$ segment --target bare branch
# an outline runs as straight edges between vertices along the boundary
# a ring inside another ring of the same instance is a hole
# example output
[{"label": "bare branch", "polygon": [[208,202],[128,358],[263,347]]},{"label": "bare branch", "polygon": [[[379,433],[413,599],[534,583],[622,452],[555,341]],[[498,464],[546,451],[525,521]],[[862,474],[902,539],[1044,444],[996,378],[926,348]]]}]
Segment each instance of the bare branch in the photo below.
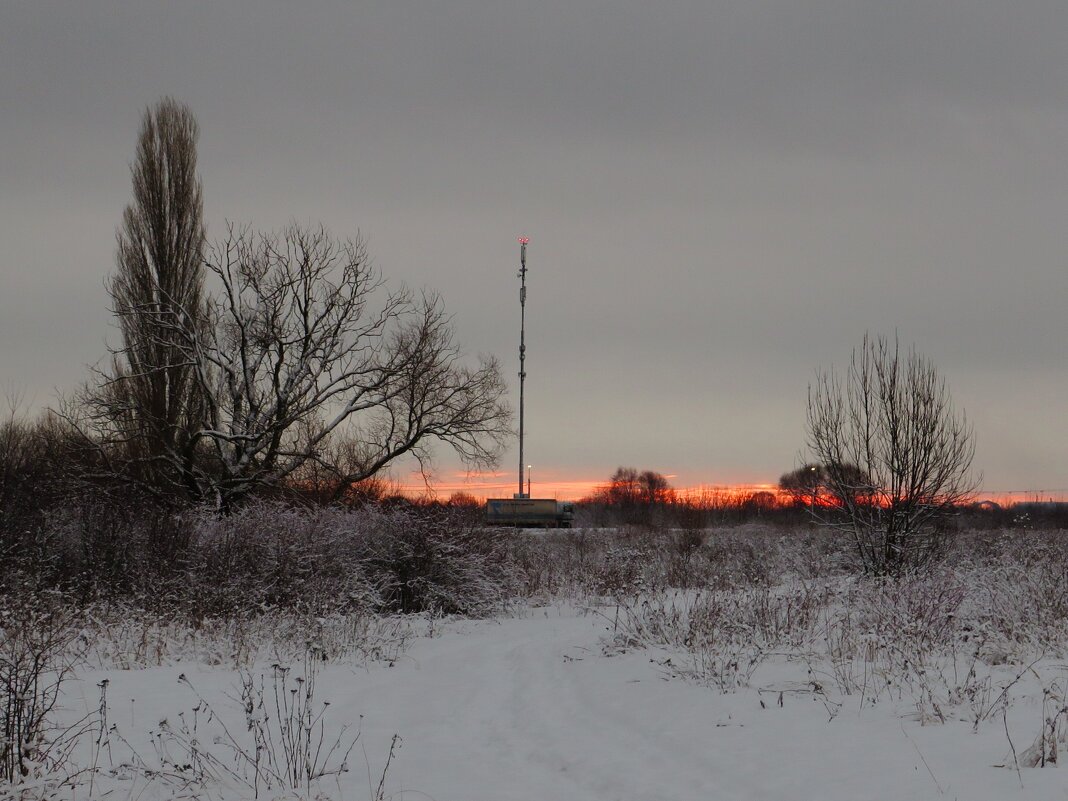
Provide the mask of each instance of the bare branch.
[{"label": "bare branch", "polygon": [[964,414],[955,412],[946,384],[929,361],[912,349],[902,354],[897,340],[865,337],[861,350],[854,352],[845,381],[832,371],[820,373],[808,392],[808,446],[814,463],[821,467],[820,490],[829,502],[811,505],[821,522],[851,533],[865,569],[878,573],[895,573],[924,564],[936,551],[940,540],[939,524],[972,494],[978,482],[969,475],[974,453],[974,433]]},{"label": "bare branch", "polygon": [[[308,462],[336,475],[338,487],[367,479],[406,453],[425,464],[432,441],[448,443],[467,464],[487,465],[495,462],[509,428],[510,411],[503,401],[505,387],[496,361],[484,358],[477,368],[467,366],[453,341],[451,324],[437,295],[425,295],[417,301],[408,290],[386,293],[381,275],[371,265],[362,241],[336,241],[323,230],[292,226],[278,235],[263,235],[230,229],[226,242],[210,250],[206,265],[224,289],[210,301],[206,327],[179,335],[206,399],[206,425],[194,434],[210,455],[211,492],[225,504],[260,487],[288,481]],[[343,462],[330,463],[338,437],[353,442]]]}]

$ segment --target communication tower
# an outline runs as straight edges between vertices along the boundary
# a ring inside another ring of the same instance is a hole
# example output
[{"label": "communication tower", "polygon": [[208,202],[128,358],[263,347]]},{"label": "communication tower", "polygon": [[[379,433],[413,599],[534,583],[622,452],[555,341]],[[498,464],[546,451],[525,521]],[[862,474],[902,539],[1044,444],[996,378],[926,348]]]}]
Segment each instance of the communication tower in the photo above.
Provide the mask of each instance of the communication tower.
[{"label": "communication tower", "polygon": [[519,471],[518,492],[516,498],[529,498],[529,491],[524,494],[524,387],[526,375],[525,368],[525,309],[526,293],[525,278],[527,270],[526,263],[526,249],[530,239],[526,237],[519,237],[518,241],[520,245],[520,268],[517,276],[521,281],[520,295],[521,319],[519,357],[520,363],[519,378],[520,382],[519,405]]}]

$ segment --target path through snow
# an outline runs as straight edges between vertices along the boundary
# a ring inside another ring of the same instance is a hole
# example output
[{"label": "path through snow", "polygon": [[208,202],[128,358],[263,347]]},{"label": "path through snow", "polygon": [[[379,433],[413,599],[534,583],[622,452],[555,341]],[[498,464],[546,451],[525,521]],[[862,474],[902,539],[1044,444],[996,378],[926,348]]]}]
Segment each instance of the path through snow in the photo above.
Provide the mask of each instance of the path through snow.
[{"label": "path through snow", "polygon": [[[786,697],[781,708],[769,698],[764,709],[755,689],[729,694],[666,677],[651,653],[641,650],[606,658],[600,646],[608,625],[602,616],[540,609],[521,619],[455,623],[439,637],[416,642],[408,657],[392,669],[376,669],[356,678],[344,708],[363,714],[367,743],[385,743],[394,731],[405,740],[391,777],[394,790],[418,790],[439,801],[534,801],[541,798],[580,801],[694,801],[698,799],[834,800],[1068,798],[1063,775],[1058,770],[1026,771],[1022,792],[1015,772],[991,767],[1009,751],[1002,730],[993,723],[974,736],[965,722],[925,727],[901,717],[902,709],[857,710],[847,707],[831,722],[821,702],[809,697]],[[772,668],[795,679],[804,677],[803,666]]]},{"label": "path through snow", "polygon": [[[858,710],[849,698],[837,718],[830,721],[822,703],[807,696],[786,696],[782,708],[769,697],[764,709],[755,688],[727,694],[679,680],[666,681],[656,654],[641,650],[608,657],[600,649],[607,622],[602,616],[552,608],[498,621],[456,621],[445,624],[435,636],[417,640],[396,666],[374,665],[367,669],[328,664],[320,673],[318,697],[330,701],[329,721],[362,721],[362,741],[372,770],[381,768],[394,732],[404,739],[387,777],[387,789],[395,801],[697,801],[704,799],[751,801],[831,801],[1068,799],[1068,783],[1060,769],[1024,770],[1022,790],[1015,771],[992,767],[1009,751],[1000,720],[973,734],[965,721],[925,727],[907,717],[908,707]],[[116,720],[123,720],[125,699],[144,721],[191,707],[190,699],[174,681],[183,670],[218,709],[236,681],[233,672],[184,666],[130,672],[108,671]],[[339,789],[345,799],[367,798],[367,775],[355,769]],[[779,664],[753,682],[804,678],[804,666]],[[1034,715],[1036,726],[1019,730],[1037,732],[1038,707],[1014,710],[1024,725]],[[87,706],[99,673],[82,681]]]}]

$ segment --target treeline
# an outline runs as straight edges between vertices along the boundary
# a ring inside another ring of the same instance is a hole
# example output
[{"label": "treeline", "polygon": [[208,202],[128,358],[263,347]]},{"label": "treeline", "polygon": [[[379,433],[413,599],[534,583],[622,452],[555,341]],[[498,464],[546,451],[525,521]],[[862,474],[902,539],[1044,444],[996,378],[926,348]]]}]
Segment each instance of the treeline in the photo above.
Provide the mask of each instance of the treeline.
[{"label": "treeline", "polygon": [[[838,500],[827,490],[828,468],[807,463],[782,475],[776,487],[765,489],[710,487],[682,491],[675,489],[664,475],[655,471],[621,467],[597,490],[576,502],[576,525],[582,527],[638,526],[652,528],[698,529],[758,522],[789,527],[821,523],[828,510]],[[988,501],[968,501],[957,504],[945,523],[947,527],[981,529],[1068,528],[1068,504],[1020,504],[1004,506]],[[859,485],[863,475],[859,468],[848,465],[837,471]]]},{"label": "treeline", "polygon": [[763,489],[744,490],[710,487],[686,491],[676,490],[664,475],[652,470],[641,470],[631,467],[619,467],[606,483],[576,504],[578,524],[596,527],[627,525],[697,529],[756,521],[794,525],[807,521],[809,510],[806,501],[780,489],[774,491]]}]

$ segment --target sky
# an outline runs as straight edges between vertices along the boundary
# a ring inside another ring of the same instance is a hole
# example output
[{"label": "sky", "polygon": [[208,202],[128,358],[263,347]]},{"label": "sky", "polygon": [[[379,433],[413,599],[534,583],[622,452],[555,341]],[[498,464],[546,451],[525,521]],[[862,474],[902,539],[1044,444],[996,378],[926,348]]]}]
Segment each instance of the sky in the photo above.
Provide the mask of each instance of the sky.
[{"label": "sky", "polygon": [[[188,103],[200,122],[199,161],[210,238],[229,220],[272,231],[296,220],[365,239],[375,263],[392,282],[441,291],[465,349],[499,356],[518,400],[518,236],[528,236],[526,458],[544,492],[608,477],[619,464],[663,472],[677,485],[773,482],[802,459],[807,389],[818,369],[845,365],[866,331],[897,336],[934,362],[977,432],[975,466],[988,490],[1068,491],[1068,363],[1068,224],[1068,4],[1050,1],[823,0],[446,2],[66,2],[1,0],[0,22],[0,385],[30,408],[46,407],[81,382],[117,336],[103,283],[114,268],[115,232],[130,196],[129,168],[142,113],[164,94]],[[436,484],[477,487],[447,451],[438,451]],[[497,481],[511,489],[519,463],[516,446],[505,453]]]}]

